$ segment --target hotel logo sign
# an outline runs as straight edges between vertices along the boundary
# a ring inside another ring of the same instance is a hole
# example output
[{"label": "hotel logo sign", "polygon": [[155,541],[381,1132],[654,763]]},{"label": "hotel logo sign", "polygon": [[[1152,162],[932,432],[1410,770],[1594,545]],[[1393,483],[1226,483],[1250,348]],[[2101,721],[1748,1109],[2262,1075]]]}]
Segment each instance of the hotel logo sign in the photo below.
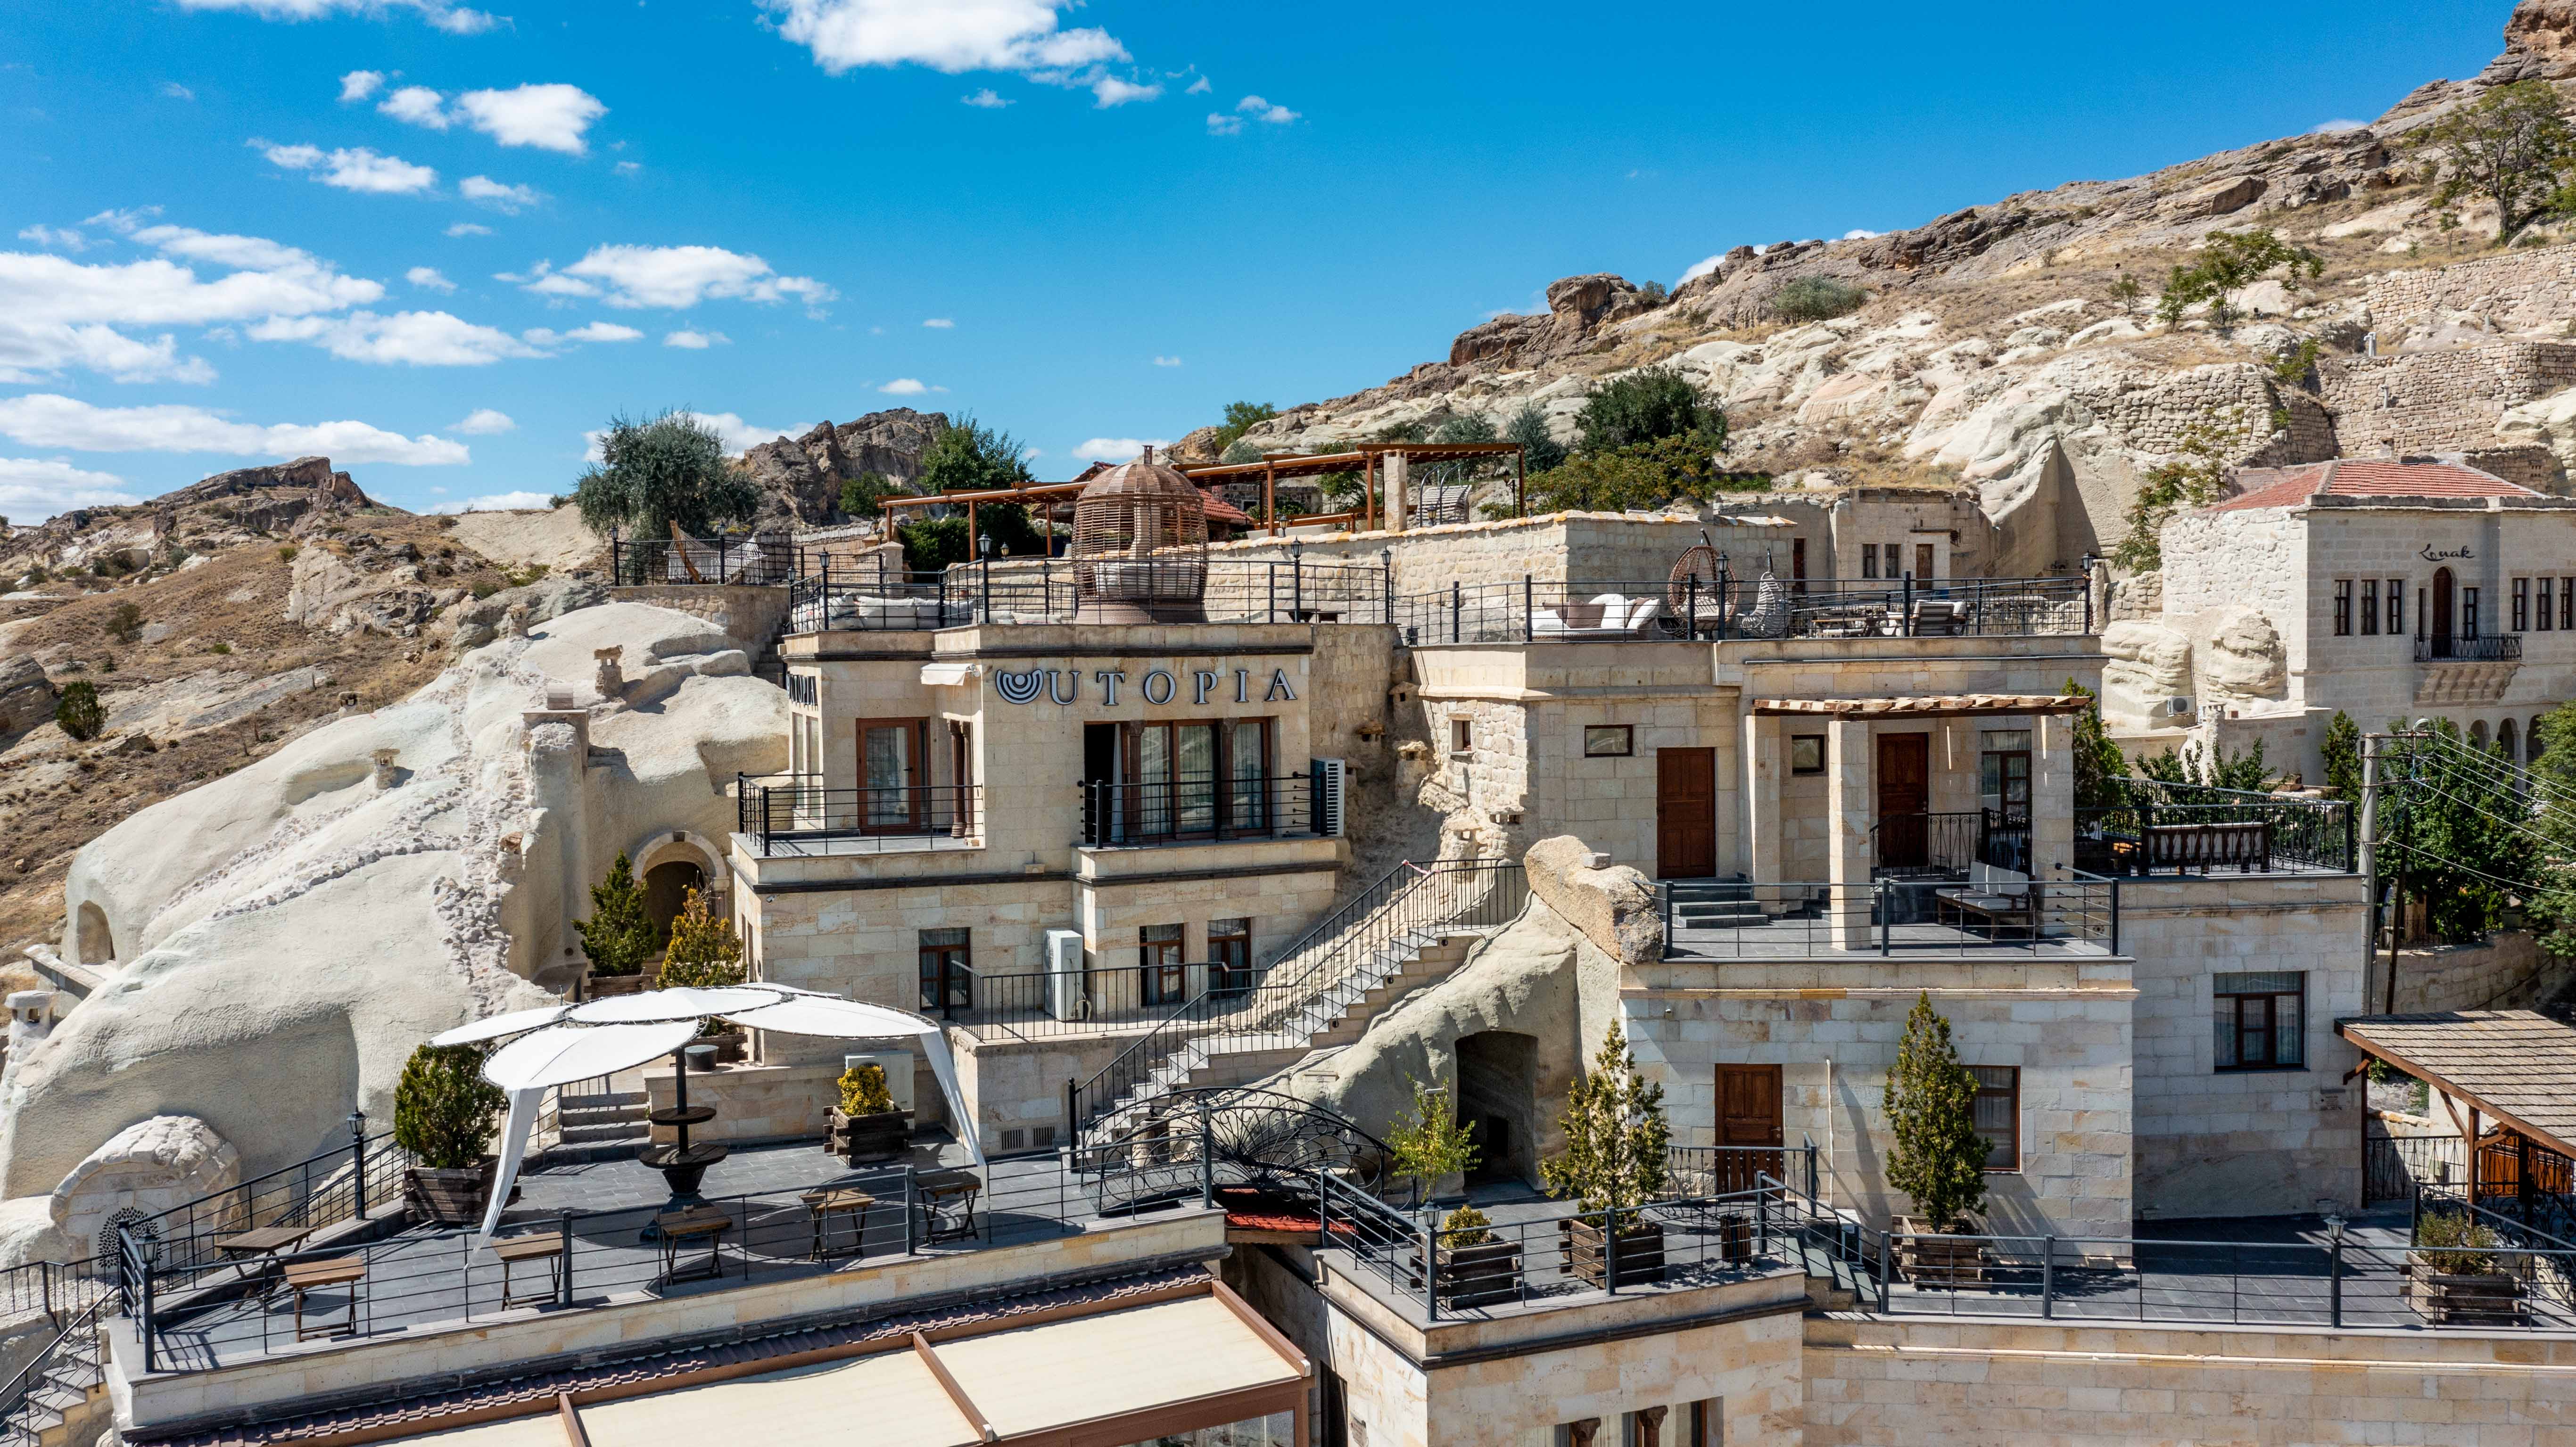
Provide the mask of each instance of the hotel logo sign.
[{"label": "hotel logo sign", "polygon": [[[1171,705],[1184,694],[1184,677],[1190,707],[1202,707],[1230,690],[1233,704],[1251,704],[1256,686],[1251,669],[1173,671],[1159,668],[1145,672],[1134,690],[1150,706]],[[1072,705],[1081,699],[1083,673],[1072,669],[1034,668],[1023,671],[995,670],[992,675],[996,692],[1006,702],[1018,705],[1031,704],[1042,696],[1056,705]],[[1104,707],[1116,708],[1131,675],[1121,670],[1097,670],[1088,675],[1096,682]],[[1274,667],[1258,701],[1264,703],[1298,701],[1285,669]]]},{"label": "hotel logo sign", "polygon": [[2474,558],[2474,553],[2468,546],[2463,545],[2453,550],[2438,550],[2429,543],[2420,548],[2419,555],[2423,560],[2430,562],[2440,562],[2448,560],[2468,560]]}]

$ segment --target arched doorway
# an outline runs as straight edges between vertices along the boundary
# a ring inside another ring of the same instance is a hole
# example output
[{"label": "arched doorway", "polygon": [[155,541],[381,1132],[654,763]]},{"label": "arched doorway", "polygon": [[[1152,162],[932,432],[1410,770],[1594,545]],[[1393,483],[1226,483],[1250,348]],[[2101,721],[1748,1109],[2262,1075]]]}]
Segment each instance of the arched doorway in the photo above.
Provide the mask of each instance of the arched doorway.
[{"label": "arched doorway", "polygon": [[2435,658],[2450,657],[2454,622],[2454,579],[2451,570],[2445,567],[2436,569],[2432,584],[2430,628],[2431,656]]},{"label": "arched doorway", "polygon": [[694,889],[703,892],[706,887],[706,871],[696,861],[674,859],[648,868],[644,878],[647,912],[658,933],[666,938],[672,922],[684,908],[687,891]]},{"label": "arched doorway", "polygon": [[1477,1161],[1467,1174],[1469,1184],[1506,1181],[1523,1182],[1535,1179],[1537,1110],[1535,1095],[1537,1046],[1535,1037],[1513,1032],[1489,1031],[1463,1037],[1457,1045],[1457,1117],[1469,1128],[1477,1146]]},{"label": "arched doorway", "polygon": [[2483,751],[2489,747],[2489,732],[2485,720],[2476,720],[2470,725],[2469,740],[2476,749]]},{"label": "arched doorway", "polygon": [[2508,718],[2499,723],[2496,736],[2496,749],[2508,762],[2519,759],[2519,741],[2514,720]]},{"label": "arched doorway", "polygon": [[78,909],[75,947],[79,963],[86,965],[111,964],[116,959],[116,949],[109,923],[103,911],[95,902],[84,902]]}]

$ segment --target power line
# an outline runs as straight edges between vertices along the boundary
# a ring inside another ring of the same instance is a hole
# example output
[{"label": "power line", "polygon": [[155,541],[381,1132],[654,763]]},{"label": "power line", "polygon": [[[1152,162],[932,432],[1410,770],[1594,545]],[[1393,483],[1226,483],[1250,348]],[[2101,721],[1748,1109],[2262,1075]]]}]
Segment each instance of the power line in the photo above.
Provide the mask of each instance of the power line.
[{"label": "power line", "polygon": [[2513,881],[2500,878],[2414,846],[2394,841],[2387,841],[2385,847],[2399,849],[2436,861],[2449,869],[2464,873],[2514,892],[2529,893],[2540,887],[2534,881]]}]

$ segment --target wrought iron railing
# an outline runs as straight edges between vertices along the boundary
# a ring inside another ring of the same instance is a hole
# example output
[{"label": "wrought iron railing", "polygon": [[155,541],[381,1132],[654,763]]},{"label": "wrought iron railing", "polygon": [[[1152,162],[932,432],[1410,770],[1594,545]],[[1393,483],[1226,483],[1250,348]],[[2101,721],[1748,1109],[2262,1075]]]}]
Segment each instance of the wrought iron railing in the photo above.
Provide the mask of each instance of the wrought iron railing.
[{"label": "wrought iron railing", "polygon": [[1080,844],[1091,847],[1209,842],[1312,834],[1316,828],[1315,781],[1305,773],[1280,776],[1199,775],[1154,782],[1083,782]]},{"label": "wrought iron railing", "polygon": [[2432,636],[2415,639],[2414,654],[2416,662],[2493,662],[2518,661],[2522,656],[2522,636],[2513,633],[2476,636]]},{"label": "wrought iron railing", "polygon": [[703,540],[611,538],[611,579],[618,585],[671,585],[696,586],[738,585],[775,586],[787,584],[804,572],[804,555],[784,531],[713,535]]},{"label": "wrought iron railing", "polygon": [[819,775],[736,776],[737,830],[755,842],[764,857],[781,853],[854,852],[903,847],[935,839],[972,840],[981,836],[982,785],[930,785],[876,788],[825,788]]},{"label": "wrought iron railing", "polygon": [[403,1200],[412,1156],[394,1141],[391,1131],[366,1136],[363,1115],[351,1116],[351,1142],[157,1214],[120,1223],[118,1229],[161,1270],[195,1270],[229,1261],[222,1248],[228,1238],[265,1227],[299,1227],[318,1232],[364,1219]]},{"label": "wrought iron railing", "polygon": [[[1279,560],[1215,558],[1181,564],[1159,559],[1002,558],[957,565],[940,572],[906,572],[889,566],[883,557],[855,566],[825,557],[790,584],[790,631],[911,631],[970,625],[1059,624],[1118,621],[1209,622],[1332,622],[1382,624],[1392,621],[1388,563],[1316,563],[1297,557]],[[1186,568],[1193,589],[1175,587],[1178,568]],[[1115,569],[1146,570],[1141,579]],[[1120,594],[1152,594],[1139,602]]]},{"label": "wrought iron railing", "polygon": [[[101,1291],[68,1312],[68,1320],[59,1320],[60,1332],[40,1346],[11,1380],[0,1386],[0,1423],[13,1428],[31,1393],[51,1381],[69,1390],[85,1391],[104,1377],[104,1361],[88,1363],[72,1374],[63,1373],[64,1364],[79,1362],[82,1346],[96,1336],[98,1318],[116,1303],[114,1295]],[[9,1433],[15,1440],[42,1442],[41,1432],[21,1437]]]},{"label": "wrought iron railing", "polygon": [[1402,863],[1259,968],[1245,989],[1217,979],[1160,1018],[1151,1029],[1091,1077],[1067,1084],[1067,1128],[1077,1139],[1119,1109],[1190,1082],[1194,1070],[1225,1053],[1298,1049],[1402,967],[1409,950],[1430,942],[1438,931],[1497,928],[1517,916],[1526,900],[1526,877],[1518,860],[1454,860],[1424,866]]},{"label": "wrought iron railing", "polygon": [[2074,816],[2076,867],[2104,876],[2206,873],[2218,868],[2260,873],[2283,867],[2346,873],[2356,866],[2355,818],[2348,801],[2297,797],[2129,777],[2109,785],[2120,796],[2115,804],[2077,809]]},{"label": "wrought iron railing", "polygon": [[1881,879],[1838,884],[1820,881],[1730,881],[1713,884],[1656,882],[1669,959],[1791,959],[1838,954],[1985,956],[2000,953],[2119,952],[2119,881],[2079,875],[2069,879]]},{"label": "wrought iron railing", "polygon": [[1964,871],[1974,863],[2028,870],[2029,830],[2027,823],[1983,809],[1959,812],[1883,815],[1872,826],[1872,864],[1881,869],[1929,868]]},{"label": "wrought iron railing", "polygon": [[1254,972],[1247,966],[1204,960],[1146,966],[1137,960],[1138,951],[1102,951],[1119,957],[1093,967],[1064,972],[969,973],[962,989],[952,989],[950,1002],[934,1011],[940,1018],[985,1038],[1041,1039],[1050,1037],[1099,1034],[1159,1022],[1177,1006],[1208,993],[1223,994],[1248,987]]},{"label": "wrought iron railing", "polygon": [[1398,606],[1406,643],[1416,645],[1635,640],[2071,635],[2093,632],[2091,590],[2082,578],[1786,582],[1731,579],[1548,581],[1528,575],[1517,581],[1453,584],[1445,591],[1408,595]]}]

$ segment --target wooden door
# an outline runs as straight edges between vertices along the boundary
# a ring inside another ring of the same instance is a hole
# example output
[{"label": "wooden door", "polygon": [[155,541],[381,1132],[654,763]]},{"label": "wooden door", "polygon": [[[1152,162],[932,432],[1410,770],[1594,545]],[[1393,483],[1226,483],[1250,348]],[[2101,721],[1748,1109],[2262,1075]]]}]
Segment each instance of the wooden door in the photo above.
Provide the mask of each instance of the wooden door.
[{"label": "wooden door", "polygon": [[2432,655],[2437,659],[2450,656],[2454,624],[2454,581],[2452,571],[2446,567],[2437,570],[2433,578],[2431,612]]},{"label": "wooden door", "polygon": [[856,721],[858,788],[853,812],[859,832],[910,833],[921,828],[923,815],[924,738],[927,720],[917,719],[863,719]]},{"label": "wooden door", "polygon": [[1876,741],[1875,776],[1879,844],[1875,863],[1890,867],[1920,867],[1928,864],[1929,733],[1881,734]]},{"label": "wooden door", "polygon": [[1756,1174],[1783,1175],[1780,1158],[1769,1151],[1785,1144],[1782,1111],[1782,1067],[1777,1064],[1721,1064],[1717,1066],[1717,1086],[1715,1189],[1718,1194],[1754,1189]]},{"label": "wooden door", "polygon": [[1657,874],[1662,879],[1697,879],[1714,877],[1717,873],[1715,813],[1715,750],[1711,748],[1664,748],[1657,751]]}]

